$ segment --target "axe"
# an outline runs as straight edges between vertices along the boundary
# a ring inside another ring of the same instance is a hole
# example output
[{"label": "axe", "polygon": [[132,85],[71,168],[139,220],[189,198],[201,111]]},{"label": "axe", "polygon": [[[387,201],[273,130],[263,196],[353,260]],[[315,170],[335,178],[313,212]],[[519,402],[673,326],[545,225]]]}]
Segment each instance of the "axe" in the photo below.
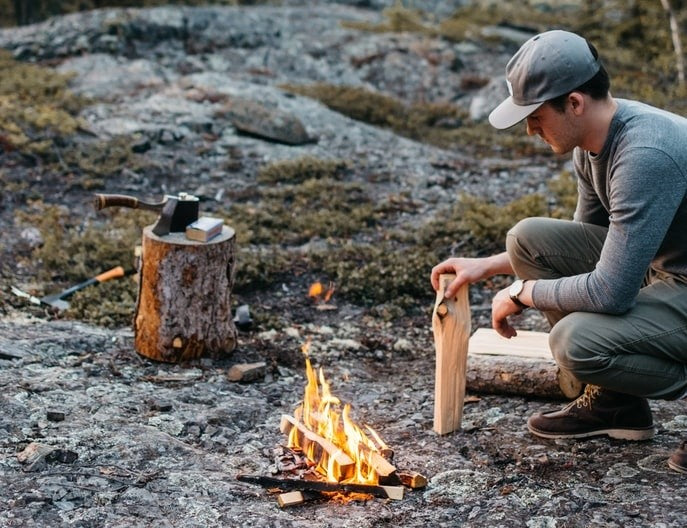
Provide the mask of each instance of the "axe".
[{"label": "axe", "polygon": [[159,217],[152,230],[155,235],[163,236],[173,232],[184,232],[187,226],[197,220],[199,215],[199,201],[198,197],[185,193],[180,193],[176,196],[168,195],[160,202],[152,203],[143,201],[131,196],[115,194],[95,194],[95,210],[100,210],[106,207],[117,206],[159,212]]},{"label": "axe", "polygon": [[42,304],[51,306],[60,310],[68,309],[70,303],[64,299],[75,293],[91,285],[104,282],[111,279],[121,277],[125,275],[125,269],[119,265],[109,270],[89,279],[57,293],[38,298],[12,286],[12,292],[16,295],[27,299],[32,303],[40,305]]}]

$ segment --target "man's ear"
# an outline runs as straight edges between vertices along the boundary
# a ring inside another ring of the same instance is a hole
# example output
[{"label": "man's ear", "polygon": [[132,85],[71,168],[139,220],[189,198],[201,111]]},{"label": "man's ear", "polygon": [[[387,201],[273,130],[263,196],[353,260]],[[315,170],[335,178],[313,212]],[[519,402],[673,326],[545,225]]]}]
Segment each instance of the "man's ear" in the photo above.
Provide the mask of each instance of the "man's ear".
[{"label": "man's ear", "polygon": [[583,94],[579,92],[571,92],[568,97],[568,99],[571,108],[574,114],[579,116],[584,112],[585,104],[585,100]]}]

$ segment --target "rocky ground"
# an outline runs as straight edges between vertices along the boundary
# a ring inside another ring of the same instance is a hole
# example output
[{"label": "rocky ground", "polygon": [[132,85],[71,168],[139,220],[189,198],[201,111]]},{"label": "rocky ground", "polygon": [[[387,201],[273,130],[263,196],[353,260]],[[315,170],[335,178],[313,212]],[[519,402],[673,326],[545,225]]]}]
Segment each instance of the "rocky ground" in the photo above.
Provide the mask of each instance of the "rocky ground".
[{"label": "rocky ground", "polygon": [[[546,442],[528,435],[524,423],[529,414],[561,404],[530,398],[475,394],[466,405],[462,431],[441,438],[432,432],[434,359],[429,317],[433,293],[418,301],[419,311],[392,318],[333,296],[333,310],[322,310],[306,296],[309,277],[294,276],[270,289],[243,293],[235,298],[265,323],[240,331],[238,347],[230,357],[173,365],[154,363],[136,354],[130,327],[102,328],[31,309],[17,301],[4,302],[0,330],[0,471],[0,527],[277,526],[376,526],[679,527],[687,524],[687,509],[682,498],[683,477],[668,470],[665,459],[687,433],[687,413],[682,402],[651,402],[658,433],[652,441],[634,444],[598,439],[585,442]],[[138,133],[149,157],[167,169],[150,175],[128,171],[105,183],[105,191],[160,193],[185,190],[208,198],[203,207],[218,208],[255,185],[255,170],[265,162],[309,156],[357,161],[357,175],[385,174],[370,191],[379,199],[408,192],[418,205],[409,221],[418,222],[450,203],[460,191],[502,202],[545,188],[547,176],[566,166],[563,160],[472,159],[462,149],[442,150],[351,120],[310,99],[285,94],[280,83],[321,81],[373,87],[406,100],[448,100],[461,105],[477,120],[501,95],[495,83],[470,92],[459,87],[466,76],[498,79],[521,34],[509,29],[498,46],[481,47],[472,42],[454,43],[413,34],[368,33],[342,27],[341,20],[376,22],[382,17],[374,2],[367,9],[317,1],[307,6],[196,9],[110,10],[62,17],[37,26],[0,31],[0,45],[24,60],[42,60],[62,71],[75,72],[72,89],[97,100],[81,112],[94,138]],[[374,427],[395,451],[395,466],[424,473],[430,480],[426,489],[407,492],[402,502],[374,499],[351,502],[318,501],[283,510],[266,490],[236,481],[237,473],[271,474],[283,436],[279,430],[280,415],[293,412],[306,385],[301,345],[310,338],[312,363],[323,368],[337,396],[353,405],[353,417]],[[292,147],[239,133],[227,119],[217,118],[217,94],[254,100],[299,117],[315,141]],[[2,166],[31,182],[31,191],[54,203],[68,202],[73,213],[92,217],[91,194],[21,164]],[[21,197],[8,192],[0,202],[0,220],[17,243],[29,244],[14,221],[15,209],[27,205],[26,191]],[[225,374],[234,363],[266,361],[266,377],[250,383],[231,383]],[[477,287],[472,290],[473,328],[488,325],[488,293]],[[532,312],[521,320],[521,328],[543,329],[543,320]],[[16,278],[28,283],[30,270],[18,269]]]}]

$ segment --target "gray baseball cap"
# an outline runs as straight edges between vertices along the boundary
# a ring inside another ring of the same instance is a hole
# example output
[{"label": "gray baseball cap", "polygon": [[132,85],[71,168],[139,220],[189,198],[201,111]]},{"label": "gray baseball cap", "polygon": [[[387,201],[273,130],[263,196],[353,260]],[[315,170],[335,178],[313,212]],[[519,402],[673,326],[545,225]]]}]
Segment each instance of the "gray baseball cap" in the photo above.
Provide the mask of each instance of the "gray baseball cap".
[{"label": "gray baseball cap", "polygon": [[572,91],[589,80],[599,71],[600,65],[593,55],[586,40],[573,33],[560,30],[553,30],[536,35],[527,41],[510,60],[506,67],[506,80],[510,96],[490,113],[489,121],[496,129],[506,129],[520,122],[547,101]]}]

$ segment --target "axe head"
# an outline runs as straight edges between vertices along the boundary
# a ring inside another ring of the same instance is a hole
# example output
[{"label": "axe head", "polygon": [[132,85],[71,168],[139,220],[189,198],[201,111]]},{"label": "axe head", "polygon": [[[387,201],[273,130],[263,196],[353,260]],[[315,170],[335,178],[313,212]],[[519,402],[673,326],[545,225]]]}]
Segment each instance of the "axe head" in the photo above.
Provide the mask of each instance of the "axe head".
[{"label": "axe head", "polygon": [[167,195],[159,217],[152,230],[153,233],[158,236],[163,236],[173,232],[184,232],[187,226],[197,220],[199,216],[199,199],[195,196],[185,193],[179,193],[178,196]]}]

